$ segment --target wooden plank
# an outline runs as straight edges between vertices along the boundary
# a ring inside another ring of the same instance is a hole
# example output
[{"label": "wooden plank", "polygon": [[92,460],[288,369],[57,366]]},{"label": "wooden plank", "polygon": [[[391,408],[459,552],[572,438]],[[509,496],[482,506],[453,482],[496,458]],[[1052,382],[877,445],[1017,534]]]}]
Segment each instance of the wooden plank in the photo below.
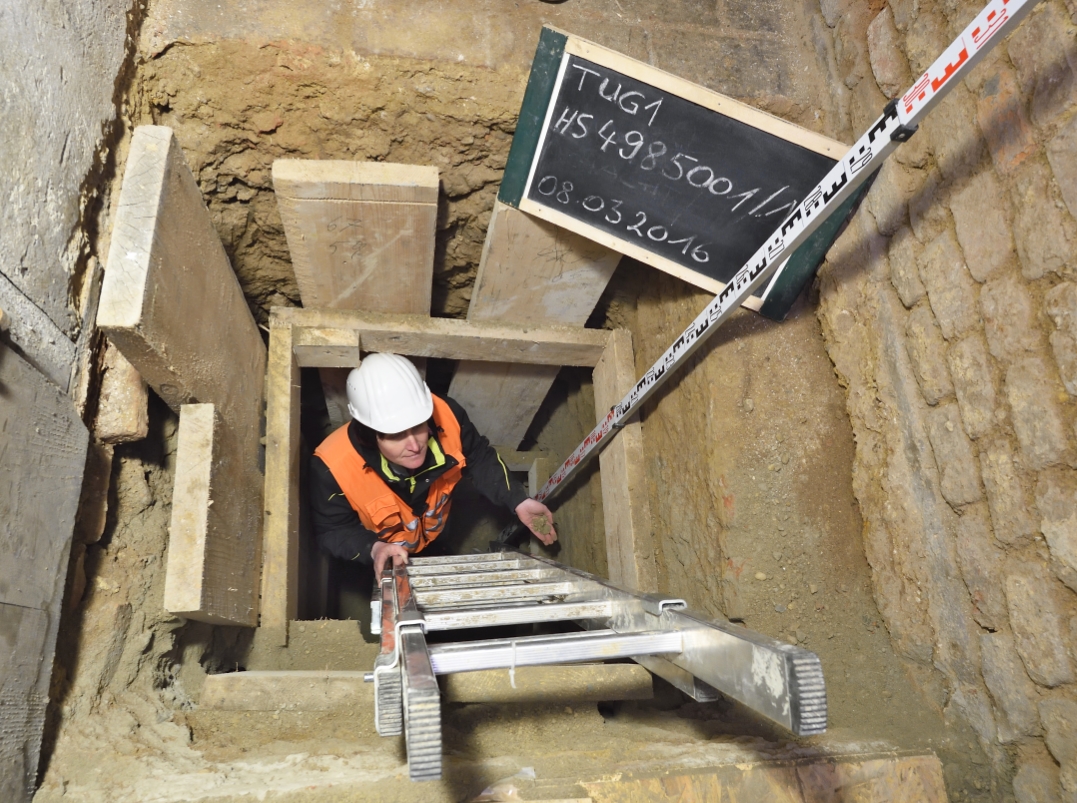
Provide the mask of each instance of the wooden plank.
[{"label": "wooden plank", "polygon": [[[614,583],[645,592],[657,591],[657,574],[641,424],[638,417],[625,425],[599,456],[609,579]],[[606,351],[593,372],[596,415],[600,422],[612,406],[622,398],[637,381],[630,331],[619,329],[612,332]]]},{"label": "wooden plank", "polygon": [[536,458],[533,462],[528,471],[528,493],[533,497],[548,480],[554,467],[553,461],[547,458]]},{"label": "wooden plank", "polygon": [[[212,615],[214,621],[250,622],[258,604],[262,476],[258,459],[266,356],[265,347],[191,173],[170,128],[143,125],[135,130],[124,176],[96,322],[156,392],[175,412],[189,402],[213,403],[221,420],[219,460],[215,465],[212,484],[233,511],[235,525],[227,543],[207,545],[207,555],[232,551],[237,569],[227,586],[206,594],[221,603]],[[232,609],[224,613],[224,599]]]},{"label": "wooden plank", "polygon": [[103,352],[100,384],[94,421],[94,433],[98,441],[109,444],[132,442],[145,438],[148,432],[148,388],[145,381],[135,368],[111,342],[106,341]]},{"label": "wooden plank", "polygon": [[944,803],[948,800],[940,761],[935,755],[870,757],[851,755],[805,757],[795,762],[743,760],[705,769],[671,770],[639,776],[625,773],[616,778],[579,782],[595,803],[638,803],[661,800],[708,801],[772,801],[776,803],[814,803],[820,801],[854,800],[858,803]]},{"label": "wooden plank", "polygon": [[653,680],[651,674],[639,664],[580,664],[524,667],[516,668],[512,678],[508,669],[486,670],[447,675],[439,678],[442,694],[447,701],[463,703],[562,703],[649,699],[653,698]]},{"label": "wooden plank", "polygon": [[[247,570],[242,551],[236,543],[236,507],[214,482],[214,467],[222,461],[222,423],[212,404],[191,404],[181,408],[164,594],[164,608],[174,614],[210,623],[257,624],[257,614],[247,595],[231,582],[237,577],[243,578]],[[249,605],[245,617],[239,606],[244,604]]]},{"label": "wooden plank", "polygon": [[290,308],[275,308],[272,313],[272,325],[354,330],[359,332],[363,350],[369,352],[392,352],[413,356],[551,365],[594,366],[601,357],[609,332],[558,326],[537,327],[510,323],[489,323],[406,315],[386,315],[356,311]]},{"label": "wooden plank", "polygon": [[436,167],[369,162],[297,160],[275,160],[272,170],[275,190],[301,296],[306,306],[429,314],[437,212],[438,172]]},{"label": "wooden plank", "polygon": [[330,711],[371,706],[373,701],[373,686],[364,682],[365,671],[330,671],[289,670],[285,671],[249,671],[208,675],[204,682],[199,702],[199,710],[240,711]]},{"label": "wooden plank", "polygon": [[0,800],[17,802],[30,801],[35,787],[45,714],[64,589],[89,440],[89,435],[70,399],[53,382],[10,349],[0,348],[0,571]]},{"label": "wooden plank", "polygon": [[300,327],[294,333],[293,348],[299,367],[336,367],[343,366],[358,367],[360,360],[359,334],[356,330]]},{"label": "wooden plank", "polygon": [[211,513],[211,482],[215,442],[214,435],[219,423],[212,404],[192,404],[181,407],[177,438],[176,466],[169,534],[164,595],[164,606],[169,612],[184,616],[201,611],[203,605],[205,553]]},{"label": "wooden plank", "polygon": [[293,347],[293,327],[285,325],[271,327],[267,379],[266,440],[264,510],[265,517],[262,580],[261,628],[276,634],[274,638],[282,645],[287,644],[287,623],[297,617],[299,541],[298,531],[300,458],[299,444],[300,404],[300,374]]},{"label": "wooden plank", "polygon": [[[468,313],[468,321],[508,321],[536,325],[558,324],[583,326],[608,283],[622,255],[578,235],[528,215],[508,205],[496,202],[491,218]],[[464,406],[479,430],[493,441],[516,446],[522,440],[558,373],[559,366],[542,367],[517,364],[496,365],[465,361],[458,366],[448,394]]]}]

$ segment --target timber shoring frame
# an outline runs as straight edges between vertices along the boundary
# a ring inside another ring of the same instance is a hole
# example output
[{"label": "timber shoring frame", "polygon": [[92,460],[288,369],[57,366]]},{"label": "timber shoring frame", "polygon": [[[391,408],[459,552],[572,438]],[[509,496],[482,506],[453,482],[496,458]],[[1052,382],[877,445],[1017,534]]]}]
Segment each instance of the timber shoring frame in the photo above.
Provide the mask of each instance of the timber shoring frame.
[{"label": "timber shoring frame", "polygon": [[[271,311],[266,396],[265,514],[260,627],[272,643],[288,646],[288,624],[298,614],[300,367],[348,367],[357,365],[360,347],[365,352],[387,351],[419,357],[598,368],[593,374],[597,398],[617,398],[626,390],[621,386],[624,376],[634,376],[635,369],[630,332],[554,326],[543,327],[330,309],[275,308]],[[657,590],[639,586],[655,577],[649,506],[646,499],[632,496],[632,478],[644,467],[642,440],[637,433],[618,449],[607,450],[600,474],[604,499],[618,498],[629,514],[605,519],[607,553],[618,556],[618,577],[611,580],[645,591]],[[639,555],[640,566],[625,557]]]}]

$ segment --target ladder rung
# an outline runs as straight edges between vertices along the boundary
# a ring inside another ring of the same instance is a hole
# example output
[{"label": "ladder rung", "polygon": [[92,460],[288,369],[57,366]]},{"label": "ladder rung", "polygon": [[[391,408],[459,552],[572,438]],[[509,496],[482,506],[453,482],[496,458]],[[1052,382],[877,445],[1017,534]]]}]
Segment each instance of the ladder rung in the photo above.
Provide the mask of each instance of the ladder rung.
[{"label": "ladder rung", "polygon": [[545,580],[563,577],[563,573],[553,570],[540,567],[506,571],[472,572],[455,574],[421,575],[411,578],[412,588],[418,590],[429,588],[444,588],[477,586]]},{"label": "ladder rung", "polygon": [[538,604],[488,609],[468,609],[439,612],[423,612],[427,628],[431,631],[534,623],[610,617],[613,613],[613,604],[607,600],[590,602]]},{"label": "ladder rung", "polygon": [[682,634],[674,631],[652,631],[625,633],[604,630],[553,636],[540,636],[429,646],[430,658],[435,674],[443,674],[520,666],[544,665],[629,657],[636,655],[680,653],[683,648]]},{"label": "ladder rung", "polygon": [[446,563],[414,565],[414,561],[419,559],[414,558],[408,565],[408,576],[414,579],[421,576],[440,575],[454,575],[464,573],[488,571],[498,571],[531,568],[535,566],[535,562],[528,560],[521,560],[477,561],[462,563]]},{"label": "ladder rung", "polygon": [[538,599],[555,596],[561,596],[586,590],[583,582],[548,582],[487,588],[474,588],[441,590],[417,590],[413,593],[421,610],[427,605],[434,605],[458,603],[491,602],[526,599]]},{"label": "ladder rung", "polygon": [[409,560],[409,566],[427,566],[462,563],[492,562],[518,560],[523,556],[519,553],[476,553],[469,555],[460,555],[425,557],[421,556],[413,557]]}]

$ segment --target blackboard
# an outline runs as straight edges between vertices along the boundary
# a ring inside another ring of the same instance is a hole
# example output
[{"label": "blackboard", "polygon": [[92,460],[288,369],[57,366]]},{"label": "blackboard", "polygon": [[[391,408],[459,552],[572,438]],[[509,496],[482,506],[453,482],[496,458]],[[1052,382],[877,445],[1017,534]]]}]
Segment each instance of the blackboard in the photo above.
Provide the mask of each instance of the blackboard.
[{"label": "blackboard", "polygon": [[[592,43],[546,27],[543,31],[498,199],[717,293],[845,152],[845,146]],[[829,227],[799,249],[782,272],[744,305],[781,320],[826,253],[849,209],[832,216]]]}]

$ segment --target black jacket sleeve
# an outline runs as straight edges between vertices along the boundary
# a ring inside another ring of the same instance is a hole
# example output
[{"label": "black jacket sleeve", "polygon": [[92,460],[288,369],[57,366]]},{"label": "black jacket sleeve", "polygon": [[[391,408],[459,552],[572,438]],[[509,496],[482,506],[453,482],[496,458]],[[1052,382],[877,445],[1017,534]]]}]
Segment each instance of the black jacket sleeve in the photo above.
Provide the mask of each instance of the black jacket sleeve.
[{"label": "black jacket sleeve", "polygon": [[317,535],[320,548],[332,556],[346,560],[355,560],[368,565],[372,564],[371,550],[377,539],[375,534],[363,526],[358,515],[348,502],[335,478],[320,457],[315,456],[311,459],[309,485],[311,518],[314,531]]},{"label": "black jacket sleeve", "polygon": [[464,456],[467,462],[464,471],[471,479],[477,490],[493,503],[514,510],[528,496],[522,485],[511,478],[507,468],[486,437],[479,433],[462,406],[451,398],[443,397],[461,427],[461,439]]}]

